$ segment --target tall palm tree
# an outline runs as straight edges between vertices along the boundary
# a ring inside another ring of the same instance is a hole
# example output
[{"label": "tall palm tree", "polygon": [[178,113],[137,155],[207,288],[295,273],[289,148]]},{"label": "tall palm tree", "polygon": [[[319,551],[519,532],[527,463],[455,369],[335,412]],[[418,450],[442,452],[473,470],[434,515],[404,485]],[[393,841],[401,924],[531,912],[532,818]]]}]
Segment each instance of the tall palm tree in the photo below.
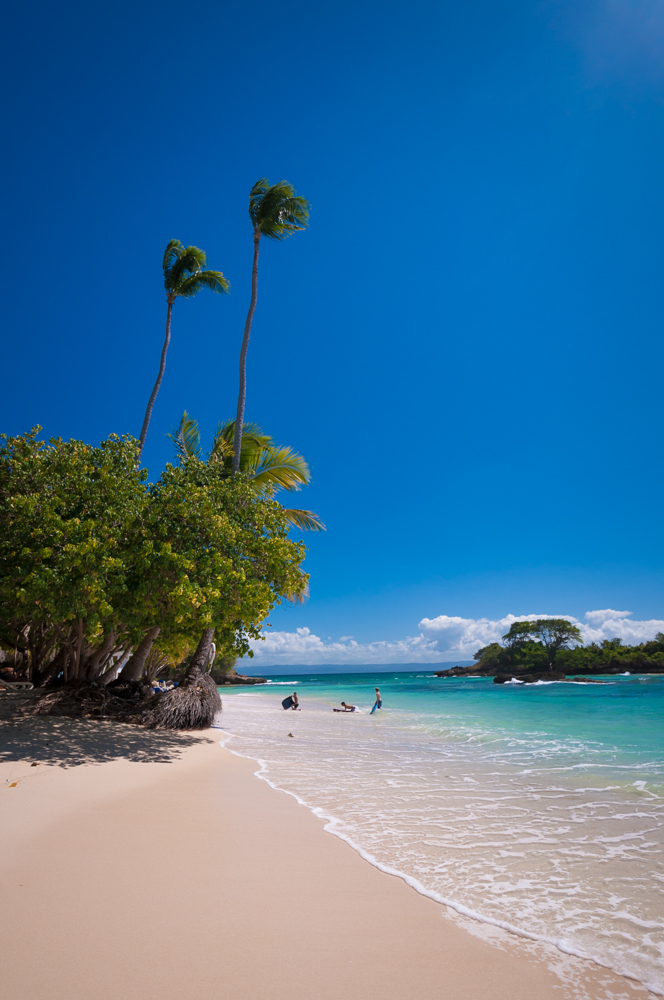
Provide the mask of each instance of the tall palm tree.
[{"label": "tall palm tree", "polygon": [[259,245],[262,236],[281,242],[295,232],[306,228],[309,220],[309,203],[302,197],[296,196],[293,186],[285,180],[271,186],[266,178],[261,178],[251,189],[249,201],[249,213],[253,228],[254,246],[251,299],[244,330],[240,358],[238,403],[234,431],[232,473],[236,473],[240,468],[246,394],[246,358],[252,323],[257,301],[257,288]]},{"label": "tall palm tree", "polygon": [[218,293],[229,293],[230,284],[220,271],[204,270],[206,259],[205,252],[194,246],[184,247],[179,240],[170,240],[166,248],[163,260],[164,286],[166,290],[167,310],[166,333],[161,355],[159,373],[148,402],[139,440],[139,462],[143,450],[154,404],[164,375],[167,351],[170,341],[172,307],[177,297],[194,297],[203,287]]},{"label": "tall palm tree", "polygon": [[[274,445],[271,437],[255,424],[244,424],[241,457],[239,471],[247,474],[254,483],[271,495],[281,490],[293,492],[310,483],[311,475],[307,462],[304,458],[289,447]],[[168,437],[172,440],[180,457],[184,461],[194,458],[202,460],[199,425],[185,411],[177,427]],[[233,448],[235,421],[230,420],[218,426],[213,439],[213,446],[207,458],[207,463],[220,465],[225,475],[232,475]],[[309,510],[284,508],[284,512],[289,523],[304,530],[326,530],[324,524],[316,514]]]}]

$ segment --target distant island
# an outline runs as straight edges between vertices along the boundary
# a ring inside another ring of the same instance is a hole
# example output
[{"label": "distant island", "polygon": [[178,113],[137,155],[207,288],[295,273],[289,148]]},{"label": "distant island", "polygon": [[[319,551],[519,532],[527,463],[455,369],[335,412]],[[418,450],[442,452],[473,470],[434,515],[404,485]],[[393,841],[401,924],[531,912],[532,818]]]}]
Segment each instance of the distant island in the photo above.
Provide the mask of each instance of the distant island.
[{"label": "distant island", "polygon": [[435,672],[437,677],[479,676],[486,677],[493,676],[496,683],[503,683],[513,678],[529,683],[540,679],[553,680],[564,680],[575,674],[587,679],[592,675],[610,675],[630,673],[653,674],[664,674],[664,633],[657,633],[653,640],[633,646],[624,645],[620,637],[583,646],[580,629],[565,619],[540,619],[530,622],[515,622],[503,638],[503,644],[494,642],[478,650],[474,657],[475,663],[471,665],[459,665]]}]

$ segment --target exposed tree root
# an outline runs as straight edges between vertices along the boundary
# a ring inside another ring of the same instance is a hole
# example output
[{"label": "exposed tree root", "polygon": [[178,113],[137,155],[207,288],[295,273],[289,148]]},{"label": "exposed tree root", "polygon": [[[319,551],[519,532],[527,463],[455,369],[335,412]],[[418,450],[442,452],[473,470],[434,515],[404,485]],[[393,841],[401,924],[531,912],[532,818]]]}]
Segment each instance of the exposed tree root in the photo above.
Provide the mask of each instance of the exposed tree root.
[{"label": "exposed tree root", "polygon": [[149,728],[159,728],[175,730],[197,730],[209,728],[222,705],[215,683],[207,674],[200,674],[166,693],[153,693],[146,681],[127,681],[117,680],[106,686],[81,682],[72,682],[48,692],[17,708],[20,716],[54,716],[76,718],[103,718],[143,725]]},{"label": "exposed tree root", "polygon": [[215,716],[222,708],[221,700],[215,683],[208,674],[199,674],[179,687],[165,693],[153,695],[145,705],[140,714],[140,722],[149,728],[196,730],[209,728],[212,724]]}]

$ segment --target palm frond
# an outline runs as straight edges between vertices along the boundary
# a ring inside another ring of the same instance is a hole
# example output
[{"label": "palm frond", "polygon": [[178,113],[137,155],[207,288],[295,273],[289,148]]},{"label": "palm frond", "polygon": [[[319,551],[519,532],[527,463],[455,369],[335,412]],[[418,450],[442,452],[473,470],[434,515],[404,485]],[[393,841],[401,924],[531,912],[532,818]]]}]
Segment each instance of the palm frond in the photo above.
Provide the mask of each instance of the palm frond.
[{"label": "palm frond", "polygon": [[182,257],[186,264],[187,269],[193,272],[204,268],[206,263],[206,253],[201,249],[192,245],[186,247],[183,252]]},{"label": "palm frond", "polygon": [[201,455],[200,440],[200,433],[198,425],[194,419],[190,418],[186,410],[173,432],[166,435],[174,444],[179,456],[184,460],[192,458],[200,459]]},{"label": "palm frond", "polygon": [[[271,445],[272,440],[256,423],[243,423],[243,435],[241,453],[240,471],[246,471],[247,463],[251,463],[255,454],[265,448]],[[210,457],[212,461],[226,461],[227,458],[232,457],[235,420],[231,419],[217,426],[213,440],[213,445]]]},{"label": "palm frond", "polygon": [[177,292],[179,286],[186,277],[201,271],[206,261],[206,254],[201,250],[195,247],[183,248],[178,258],[174,262],[168,274],[168,280],[172,289]]},{"label": "palm frond", "polygon": [[182,244],[179,240],[173,239],[168,242],[164,255],[163,262],[163,269],[165,280],[173,265],[180,257],[184,249]]},{"label": "palm frond", "polygon": [[303,530],[325,531],[326,527],[320,518],[313,512],[308,510],[288,508],[282,508],[287,521],[294,526],[298,527]]},{"label": "palm frond", "polygon": [[258,224],[258,220],[261,203],[270,186],[268,178],[260,178],[253,186],[250,192],[249,199],[249,212],[253,227],[256,228]]},{"label": "palm frond", "polygon": [[198,293],[202,288],[207,288],[212,291],[218,293],[228,293],[230,289],[230,282],[218,271],[207,270],[205,271],[197,271],[182,279],[175,290],[179,296],[186,297],[192,297]]},{"label": "palm frond", "polygon": [[214,434],[212,447],[209,458],[209,463],[218,463],[224,465],[228,465],[232,462],[233,448],[233,435],[228,435],[227,428],[230,421],[228,421],[224,424],[218,425]]},{"label": "palm frond", "polygon": [[282,240],[308,225],[310,205],[305,198],[296,195],[293,187],[288,181],[281,181],[271,186],[266,178],[262,178],[254,186],[250,194],[249,212],[254,228],[259,230],[261,234],[271,239]]},{"label": "palm frond", "polygon": [[271,446],[258,449],[254,455],[249,456],[244,469],[257,485],[269,485],[289,491],[295,491],[308,484],[311,477],[309,468],[305,459],[291,448],[286,446]]}]

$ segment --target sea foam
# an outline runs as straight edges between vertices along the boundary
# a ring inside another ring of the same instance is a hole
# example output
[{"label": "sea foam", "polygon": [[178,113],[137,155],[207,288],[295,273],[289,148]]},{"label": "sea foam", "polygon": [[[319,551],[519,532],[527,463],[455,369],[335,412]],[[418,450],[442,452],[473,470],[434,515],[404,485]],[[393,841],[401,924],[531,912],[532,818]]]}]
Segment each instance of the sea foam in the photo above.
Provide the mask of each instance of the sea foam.
[{"label": "sea foam", "polygon": [[[254,688],[240,700],[236,692],[224,701],[224,743],[234,752],[260,761],[259,777],[290,794],[325,820],[329,831],[347,841],[371,863],[406,880],[412,887],[463,915],[597,963],[640,982],[654,992],[664,993],[664,803],[661,756],[596,738],[549,731],[547,724],[510,730],[488,712],[423,712],[421,702],[394,697],[389,712],[340,716],[330,711],[333,701],[323,691],[298,684],[304,711],[283,716],[276,693]],[[511,690],[507,697],[550,697],[550,691]]]}]

